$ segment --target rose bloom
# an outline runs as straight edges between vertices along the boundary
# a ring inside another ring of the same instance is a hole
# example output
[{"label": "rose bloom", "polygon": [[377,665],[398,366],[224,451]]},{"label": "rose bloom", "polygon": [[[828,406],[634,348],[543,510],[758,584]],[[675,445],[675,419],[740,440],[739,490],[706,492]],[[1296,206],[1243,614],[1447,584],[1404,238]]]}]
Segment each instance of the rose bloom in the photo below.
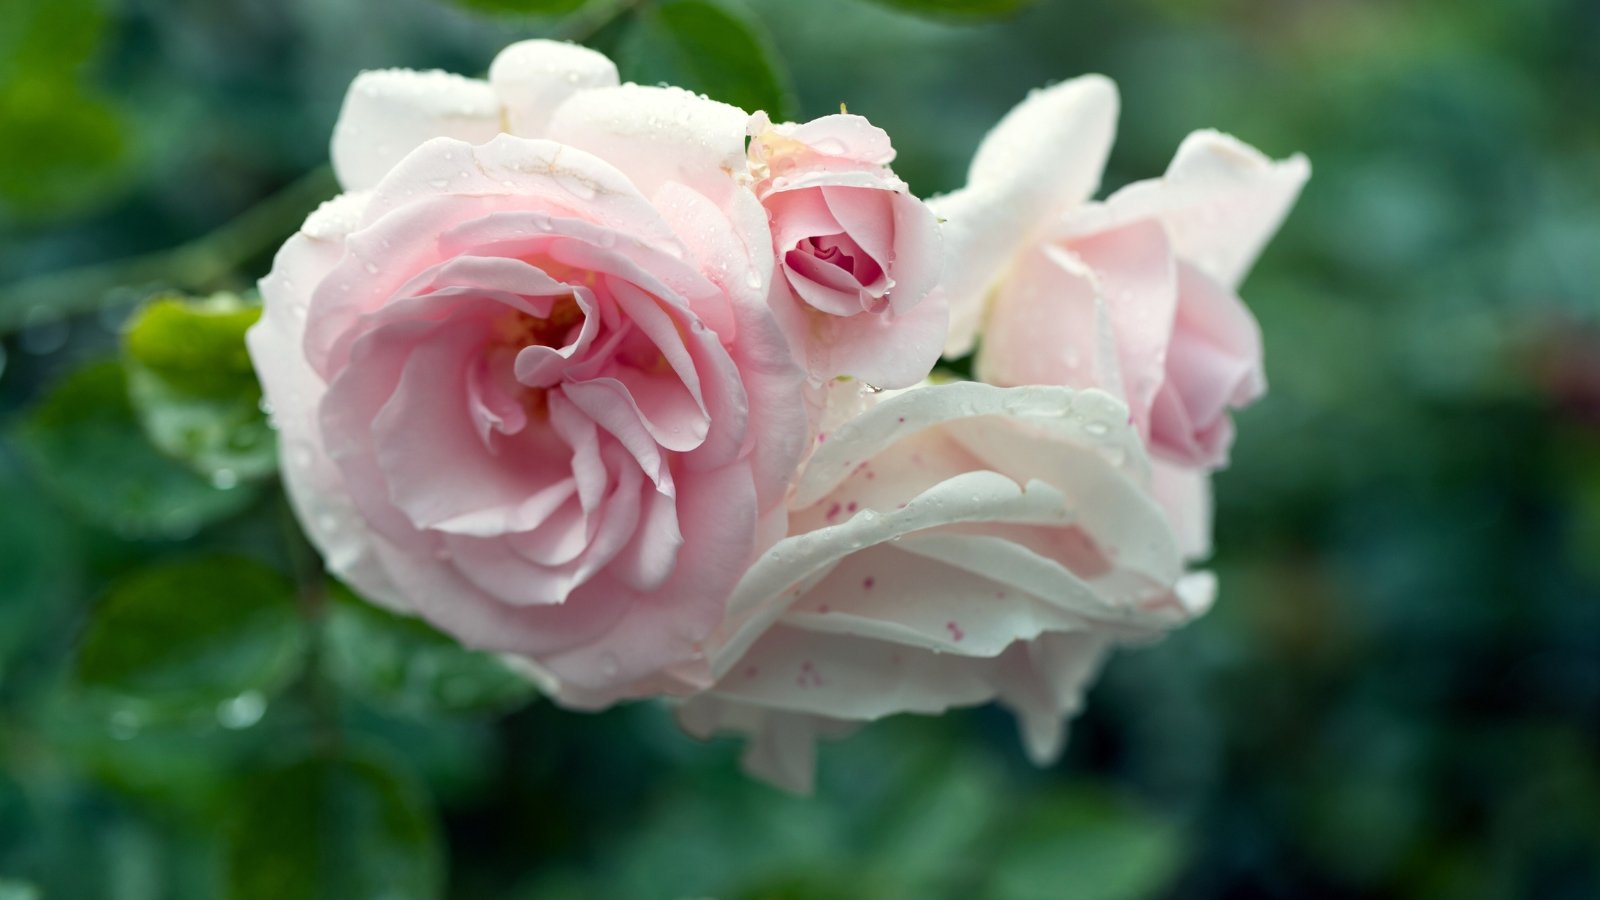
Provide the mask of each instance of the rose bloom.
[{"label": "rose bloom", "polygon": [[982,334],[974,369],[978,379],[1001,385],[1053,384],[1102,388],[1123,399],[1153,458],[1157,493],[1172,512],[1191,556],[1205,553],[1209,540],[1208,473],[1224,465],[1234,432],[1229,413],[1257,399],[1266,390],[1259,327],[1235,290],[1288,212],[1310,172],[1303,156],[1276,163],[1235,139],[1207,130],[1186,138],[1163,178],[1128,185],[1101,202],[1091,200],[1111,145],[1117,112],[1116,87],[1102,76],[1085,76],[1033,94],[1005,117],[978,148],[966,187],[932,203],[947,221],[952,317],[946,355],[966,355]]},{"label": "rose bloom", "polygon": [[331,155],[345,194],[323,206],[282,249],[261,288],[265,310],[248,343],[281,434],[284,477],[297,512],[331,570],[373,601],[424,618],[472,646],[510,653],[529,660],[565,704],[597,707],[626,696],[694,691],[711,680],[703,643],[722,621],[728,596],[756,555],[784,532],[786,492],[808,435],[803,374],[766,302],[775,272],[768,216],[744,176],[748,113],[680,90],[620,85],[610,60],[576,46],[533,40],[504,50],[483,82],[437,72],[365,72],[352,84],[335,130]]},{"label": "rose bloom", "polygon": [[745,765],[761,777],[803,792],[811,786],[815,740],[886,715],[997,701],[1018,714],[1028,755],[1042,765],[1060,753],[1064,728],[1105,655],[1118,643],[1155,638],[1208,609],[1216,587],[1209,573],[1184,570],[1208,540],[1207,472],[1223,463],[1232,431],[1227,412],[1262,393],[1259,330],[1233,290],[1289,208],[1308,172],[1303,158],[1275,164],[1230,138],[1204,131],[1187,139],[1164,179],[1131,185],[1101,203],[1091,201],[1113,134],[1117,96],[1109,81],[1091,76],[1033,94],[984,138],[965,189],[931,203],[945,222],[946,280],[952,315],[946,356],[962,357],[978,346],[975,383],[919,386],[894,395],[850,397],[848,385],[834,385],[818,443],[790,500],[789,534],[757,562],[734,595],[728,620],[711,641],[716,685],[681,705],[682,724],[696,735],[728,730],[750,736]]},{"label": "rose bloom", "polygon": [[905,388],[923,379],[940,357],[947,329],[948,307],[938,287],[942,262],[938,220],[887,167],[895,154],[887,134],[858,115],[832,115],[801,124],[772,125],[762,113],[752,119],[748,155],[753,188],[772,218],[779,277],[774,279],[770,303],[798,356],[815,382],[848,375],[880,388]]},{"label": "rose bloom", "polygon": [[753,774],[802,793],[812,785],[815,740],[895,712],[929,713],[997,700],[1018,714],[1027,751],[1041,765],[1061,752],[1064,717],[1078,710],[1083,692],[1106,652],[1117,642],[1151,638],[1200,614],[1212,601],[1209,575],[1185,576],[1177,539],[1148,490],[1149,462],[1124,405],[1104,392],[1043,386],[1011,388],[962,381],[866,398],[867,410],[848,416],[811,455],[790,504],[790,534],[756,562],[733,596],[727,621],[710,642],[717,684],[679,707],[682,725],[697,736],[725,729],[751,736],[744,763]]}]

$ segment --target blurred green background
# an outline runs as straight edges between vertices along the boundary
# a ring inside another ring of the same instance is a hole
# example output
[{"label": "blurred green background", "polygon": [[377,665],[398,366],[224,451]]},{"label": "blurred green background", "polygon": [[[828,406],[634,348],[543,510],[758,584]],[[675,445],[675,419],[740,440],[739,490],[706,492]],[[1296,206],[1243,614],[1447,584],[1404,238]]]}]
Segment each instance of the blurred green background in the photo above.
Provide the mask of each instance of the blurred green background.
[{"label": "blurred green background", "polygon": [[[1600,4],[1585,0],[774,0],[646,0],[631,11],[601,0],[215,0],[0,0],[0,872],[0,900],[27,898],[1000,898],[1595,898],[1600,887]],[[360,68],[400,66],[478,73],[510,39],[551,34],[579,38],[617,54],[626,72],[812,118],[848,106],[887,128],[902,152],[896,169],[923,195],[957,187],[981,134],[1032,87],[1095,70],[1120,83],[1124,112],[1106,186],[1157,175],[1188,130],[1216,126],[1278,156],[1305,151],[1315,174],[1297,209],[1244,289],[1265,330],[1271,394],[1241,417],[1233,468],[1217,479],[1220,602],[1210,615],[1159,644],[1117,654],[1075,724],[1067,758],[1047,772],[1025,764],[1009,716],[991,709],[888,721],[823,748],[817,797],[796,800],[740,775],[732,742],[694,743],[652,703],[581,716],[542,703],[497,663],[359,605],[320,579],[283,506],[237,336],[254,313],[230,299],[135,309],[154,292],[246,290],[305,211],[331,191],[326,143],[344,87]]]}]

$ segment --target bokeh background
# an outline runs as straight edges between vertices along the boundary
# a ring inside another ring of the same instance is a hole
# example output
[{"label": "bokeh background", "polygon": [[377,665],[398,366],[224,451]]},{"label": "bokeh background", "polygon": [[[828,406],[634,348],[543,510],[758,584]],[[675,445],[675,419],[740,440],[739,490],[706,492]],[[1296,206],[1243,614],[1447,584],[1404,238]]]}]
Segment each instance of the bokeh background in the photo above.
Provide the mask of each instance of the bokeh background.
[{"label": "bokeh background", "polygon": [[[671,17],[650,0],[618,20],[606,0],[566,15],[522,16],[510,0],[0,0],[0,898],[795,898],[1595,898],[1600,880],[1600,3],[1576,0],[991,0],[999,17],[915,15],[918,0],[749,0],[769,58],[750,80],[711,63],[728,32],[710,29],[704,57],[669,46]],[[660,72],[732,100],[773,91],[801,118],[850,106],[894,135],[901,173],[923,195],[957,187],[981,134],[1032,87],[1095,70],[1120,83],[1124,110],[1106,187],[1158,174],[1187,131],[1215,126],[1278,156],[1306,152],[1315,172],[1299,205],[1243,290],[1265,328],[1271,394],[1241,417],[1233,467],[1217,479],[1219,604],[1207,617],[1156,645],[1119,652],[1091,694],[1063,762],[1042,772],[1024,762],[1010,717],[991,708],[887,721],[822,749],[818,795],[799,800],[744,778],[732,742],[694,743],[653,703],[588,716],[554,709],[489,661],[321,589],[270,477],[259,479],[260,437],[228,430],[208,482],[150,447],[150,400],[177,417],[240,409],[238,357],[162,353],[231,336],[228,316],[146,353],[120,336],[152,292],[247,289],[306,210],[330,192],[326,143],[343,90],[358,69],[401,65],[477,74],[507,41],[554,33],[615,50],[642,80]],[[161,373],[220,379],[211,395],[163,407]]]}]

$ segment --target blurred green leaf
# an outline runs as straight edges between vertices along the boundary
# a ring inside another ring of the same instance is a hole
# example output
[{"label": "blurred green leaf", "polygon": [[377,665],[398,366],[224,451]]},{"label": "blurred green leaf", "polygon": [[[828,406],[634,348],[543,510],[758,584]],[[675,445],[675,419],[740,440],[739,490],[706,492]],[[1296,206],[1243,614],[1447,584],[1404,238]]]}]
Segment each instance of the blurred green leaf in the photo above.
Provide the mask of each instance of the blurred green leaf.
[{"label": "blurred green leaf", "polygon": [[787,71],[759,21],[743,8],[725,0],[662,0],[639,9],[621,40],[617,55],[623,79],[645,84],[662,82],[705,94],[750,111],[765,110],[777,121],[792,116],[793,92]]},{"label": "blurred green leaf", "polygon": [[419,790],[408,775],[375,755],[314,756],[256,776],[246,787],[227,838],[227,894],[228,900],[347,900],[351,898],[383,898],[387,900],[423,900],[442,896],[443,869],[438,834]]},{"label": "blurred green leaf", "polygon": [[180,538],[189,536],[204,525],[239,512],[250,504],[256,494],[246,484],[229,490],[211,485],[181,464],[162,455],[145,438],[131,405],[121,364],[107,360],[81,369],[56,386],[26,417],[18,433],[18,443],[40,482],[77,515],[129,538]]},{"label": "blurred green leaf", "polygon": [[103,693],[112,701],[111,724],[135,732],[146,719],[199,713],[229,727],[239,727],[259,719],[267,701],[288,684],[301,668],[304,633],[290,582],[270,568],[247,558],[222,556],[155,565],[118,582],[95,611],[80,647],[76,668],[79,682]]},{"label": "blurred green leaf", "polygon": [[1065,790],[1033,806],[1007,830],[993,865],[994,877],[983,895],[998,900],[1140,900],[1162,896],[1180,871],[1184,856],[1180,829],[1100,790],[1079,787]]},{"label": "blurred green leaf", "polygon": [[397,616],[357,599],[341,589],[330,609],[324,632],[327,668],[337,683],[383,712],[423,721],[441,715],[492,714],[508,711],[524,704],[536,694],[529,679],[492,654],[469,650],[421,621]]},{"label": "blurred green leaf", "polygon": [[150,441],[165,453],[183,461],[221,488],[273,473],[276,467],[276,439],[261,406],[261,391],[244,344],[245,331],[259,318],[260,308],[228,293],[195,302],[171,297],[152,301],[130,322],[124,336],[124,361],[128,371],[130,395]]},{"label": "blurred green leaf", "polygon": [[102,196],[126,150],[121,119],[111,107],[88,93],[82,85],[80,70],[99,44],[106,16],[100,0],[8,0],[0,36],[0,204],[27,214],[60,216]]},{"label": "blurred green leaf", "polygon": [[0,900],[40,900],[41,896],[37,888],[30,884],[12,879],[0,879]]},{"label": "blurred green leaf", "polygon": [[4,583],[3,600],[0,604],[0,685],[4,684],[14,660],[28,653],[46,622],[53,621],[77,594],[80,575],[74,536],[50,503],[0,471],[0,583]]},{"label": "blurred green leaf", "polygon": [[881,5],[921,15],[946,18],[981,18],[1007,16],[1033,4],[1038,0],[871,0]]},{"label": "blurred green leaf", "polygon": [[0,80],[11,81],[72,74],[89,58],[99,44],[106,20],[104,0],[6,0],[6,29],[0,29]]},{"label": "blurred green leaf", "polygon": [[52,77],[0,84],[0,204],[26,214],[58,216],[74,212],[84,204],[97,201],[105,191],[126,151],[120,118],[108,105],[88,95],[72,81]]},{"label": "blurred green leaf", "polygon": [[574,12],[583,7],[588,0],[453,0],[457,5],[481,12],[503,15],[528,15],[550,17],[563,15]]}]

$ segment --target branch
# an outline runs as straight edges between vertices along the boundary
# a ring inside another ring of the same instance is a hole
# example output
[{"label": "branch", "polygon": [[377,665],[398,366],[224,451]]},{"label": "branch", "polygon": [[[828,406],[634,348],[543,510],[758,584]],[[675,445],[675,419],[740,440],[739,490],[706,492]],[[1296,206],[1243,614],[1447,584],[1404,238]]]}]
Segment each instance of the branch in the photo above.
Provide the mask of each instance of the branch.
[{"label": "branch", "polygon": [[283,241],[316,205],[339,191],[329,167],[319,167],[211,233],[169,249],[123,259],[43,274],[0,287],[0,336],[25,328],[144,299],[153,289],[166,288],[205,294],[227,285],[240,267]]}]

